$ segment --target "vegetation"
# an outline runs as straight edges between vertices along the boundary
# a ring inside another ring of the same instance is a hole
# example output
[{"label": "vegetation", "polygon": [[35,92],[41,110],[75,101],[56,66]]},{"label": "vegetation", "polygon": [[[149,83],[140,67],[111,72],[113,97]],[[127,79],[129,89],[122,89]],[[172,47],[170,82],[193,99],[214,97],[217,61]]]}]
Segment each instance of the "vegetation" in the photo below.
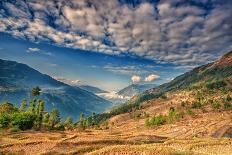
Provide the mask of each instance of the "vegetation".
[{"label": "vegetation", "polygon": [[224,88],[227,84],[226,83],[224,80],[216,80],[206,83],[206,87],[211,90],[213,89],[217,89],[216,90]]},{"label": "vegetation", "polygon": [[169,110],[169,111],[168,115],[162,116],[164,115],[161,115],[155,116],[150,119],[148,117],[145,121],[145,124],[147,127],[154,126],[162,125],[166,123],[172,123],[172,122],[180,120],[183,116],[183,113],[182,113],[176,109],[172,107]]},{"label": "vegetation", "polygon": [[31,100],[28,108],[27,109],[28,104],[26,99],[23,99],[19,108],[16,107],[12,104],[8,102],[1,104],[0,105],[0,129],[10,129],[10,131],[28,130],[30,129],[41,130],[41,128],[45,129],[54,130],[54,129],[59,130],[64,130],[64,128],[70,129],[74,127],[73,122],[71,117],[68,117],[64,124],[61,120],[60,114],[58,109],[54,109],[49,113],[44,111],[44,101],[36,98],[40,95],[41,88],[37,87],[36,87],[32,89],[32,96],[35,98]]}]

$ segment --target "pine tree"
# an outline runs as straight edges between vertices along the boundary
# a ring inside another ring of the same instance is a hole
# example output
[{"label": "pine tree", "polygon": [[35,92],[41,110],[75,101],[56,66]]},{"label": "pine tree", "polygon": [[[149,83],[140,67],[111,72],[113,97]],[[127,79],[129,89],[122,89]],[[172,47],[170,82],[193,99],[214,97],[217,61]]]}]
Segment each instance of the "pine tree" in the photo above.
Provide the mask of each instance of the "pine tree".
[{"label": "pine tree", "polygon": [[32,93],[31,91],[32,95],[33,96],[35,97],[40,95],[40,93],[41,89],[37,86],[38,87],[32,88]]},{"label": "pine tree", "polygon": [[20,106],[19,111],[23,112],[23,110],[24,112],[27,106],[27,100],[25,99],[23,99]]},{"label": "pine tree", "polygon": [[94,127],[95,123],[95,114],[96,113],[92,112],[91,123],[92,127]]},{"label": "pine tree", "polygon": [[43,115],[43,119],[42,121],[47,127],[49,124],[49,117],[50,117],[49,113],[47,113]]},{"label": "pine tree", "polygon": [[84,120],[84,115],[81,111],[79,119],[79,124],[81,128],[84,128],[85,127]]},{"label": "pine tree", "polygon": [[34,100],[30,101],[30,105],[28,111],[28,112],[33,113],[35,112],[36,100],[37,99],[32,99]]},{"label": "pine tree", "polygon": [[70,116],[68,118],[67,116],[66,122],[65,120],[64,124],[67,129],[72,129],[73,127],[73,120]]},{"label": "pine tree", "polygon": [[39,100],[37,105],[36,114],[37,117],[36,122],[37,127],[40,129],[42,124],[44,109],[44,102],[41,100]]},{"label": "pine tree", "polygon": [[58,109],[53,109],[50,114],[49,120],[49,124],[52,129],[56,126],[54,125],[57,125],[60,121],[60,113]]},{"label": "pine tree", "polygon": [[89,128],[89,120],[90,119],[86,118],[85,123],[85,128]]}]

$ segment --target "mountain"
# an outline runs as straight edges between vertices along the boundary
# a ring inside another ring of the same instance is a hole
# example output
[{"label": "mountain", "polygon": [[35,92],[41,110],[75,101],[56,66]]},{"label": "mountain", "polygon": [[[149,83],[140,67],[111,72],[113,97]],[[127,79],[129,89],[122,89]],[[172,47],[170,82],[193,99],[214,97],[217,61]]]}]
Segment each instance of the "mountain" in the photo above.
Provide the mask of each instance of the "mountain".
[{"label": "mountain", "polygon": [[[175,79],[170,82],[166,83],[154,88],[147,90],[140,94],[133,96],[129,101],[114,108],[108,113],[99,114],[99,120],[106,117],[108,119],[117,115],[129,113],[137,109],[141,110],[145,112],[149,112],[149,115],[154,115],[167,113],[168,109],[172,107],[176,107],[180,109],[186,108],[186,103],[190,111],[184,111],[184,113],[191,113],[192,108],[200,106],[204,107],[203,110],[213,111],[215,107],[218,108],[223,107],[228,109],[228,107],[232,109],[232,100],[229,98],[232,98],[231,94],[232,88],[232,51],[231,51],[216,61],[196,68],[175,78]],[[224,101],[227,101],[231,102],[229,105]]]},{"label": "mountain", "polygon": [[77,118],[81,112],[87,115],[91,114],[91,112],[102,112],[111,106],[111,102],[108,101],[92,93],[77,87],[74,87],[56,80],[47,75],[43,74],[32,68],[24,64],[18,63],[13,61],[1,60],[0,58],[0,102],[8,101],[13,103],[19,106],[20,102],[23,98],[31,99],[30,91],[33,87],[38,86],[42,89],[42,94],[38,97],[45,100],[45,108],[50,111],[53,108],[58,108],[60,111],[62,116],[66,117],[70,115],[74,118]]},{"label": "mountain", "polygon": [[231,122],[232,102],[232,52],[230,52],[216,61],[196,68],[175,78],[174,80],[170,82],[146,91],[141,94],[135,96],[127,102],[119,106],[112,108],[111,111],[97,115],[97,122],[101,122],[103,120],[108,120],[108,128],[112,128],[115,132],[120,131],[126,134],[133,133],[133,135],[141,135],[141,137],[148,134],[164,137],[171,139],[175,138],[179,139],[192,138],[208,138],[212,137],[217,138],[225,137],[230,138],[232,137],[232,126]]},{"label": "mountain", "polygon": [[204,82],[216,80],[221,79],[227,79],[227,78],[231,79],[232,73],[232,51],[223,56],[218,60],[214,62],[198,67],[186,73],[175,78],[175,79],[168,83],[166,83],[156,88],[147,91],[143,94],[150,94],[157,95],[170,91],[188,88],[199,82]]},{"label": "mountain", "polygon": [[131,97],[133,96],[141,93],[152,88],[156,87],[158,85],[152,84],[133,84],[131,85],[130,85],[125,88],[124,88],[117,93],[118,95]]},{"label": "mountain", "polygon": [[129,102],[133,102],[135,101],[140,103],[154,98],[157,98],[168,92],[172,92],[181,90],[190,89],[197,86],[201,85],[201,86],[213,83],[216,85],[220,85],[224,83],[228,83],[226,84],[231,85],[232,77],[232,51],[226,54],[216,61],[196,68],[175,78],[175,79],[170,82],[161,85],[155,88],[146,91],[132,98]]},{"label": "mountain", "polygon": [[81,86],[77,86],[80,88],[89,92],[90,92],[94,94],[104,93],[108,93],[108,92],[99,88],[93,86],[87,85],[79,85]]}]

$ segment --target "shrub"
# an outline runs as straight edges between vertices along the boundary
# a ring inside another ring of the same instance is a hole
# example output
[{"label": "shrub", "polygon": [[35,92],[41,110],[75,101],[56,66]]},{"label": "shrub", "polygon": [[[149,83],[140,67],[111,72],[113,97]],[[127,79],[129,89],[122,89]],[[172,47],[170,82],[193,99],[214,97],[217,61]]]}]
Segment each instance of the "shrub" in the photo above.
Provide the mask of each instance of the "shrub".
[{"label": "shrub", "polygon": [[206,87],[209,89],[218,89],[223,88],[227,85],[225,81],[223,80],[218,80],[214,81],[206,83]]},{"label": "shrub", "polygon": [[187,111],[187,115],[188,114],[193,117],[197,116],[196,115],[191,109],[188,109]]},{"label": "shrub", "polygon": [[230,95],[227,95],[224,99],[225,102],[229,102],[232,101],[232,97],[231,99]]},{"label": "shrub", "polygon": [[14,113],[12,116],[12,122],[11,122],[13,127],[17,127],[21,130],[25,130],[30,129],[33,127],[35,119],[36,119],[36,116],[34,114],[27,112],[23,112],[19,113]]},{"label": "shrub", "polygon": [[232,104],[227,102],[225,103],[224,104],[224,109],[228,110],[231,109],[232,109]]},{"label": "shrub", "polygon": [[55,125],[55,129],[57,130],[64,131],[65,129],[65,127],[63,123],[59,123]]},{"label": "shrub", "polygon": [[212,103],[212,107],[215,111],[216,110],[220,109],[221,105],[220,103],[215,101],[215,102]]},{"label": "shrub", "polygon": [[68,117],[67,117],[66,121],[64,123],[65,128],[69,129],[73,129],[74,125],[73,124],[73,120],[70,116]]},{"label": "shrub", "polygon": [[201,106],[203,105],[199,102],[195,102],[191,104],[193,105],[191,107],[195,109],[203,107]]},{"label": "shrub", "polygon": [[179,120],[183,117],[183,113],[182,113],[179,111],[172,107],[170,109],[167,117],[166,120],[168,123],[172,123],[174,121]]},{"label": "shrub", "polygon": [[166,122],[166,117],[161,115],[157,116],[153,116],[155,117],[151,118],[151,120],[149,120],[149,124],[153,126],[162,125]]},{"label": "shrub", "polygon": [[17,111],[17,109],[18,108],[14,107],[14,105],[8,102],[4,102],[6,103],[0,104],[0,114],[5,113],[12,113]]},{"label": "shrub", "polygon": [[182,107],[186,107],[188,105],[187,101],[182,101],[181,104]]},{"label": "shrub", "polygon": [[11,121],[11,118],[9,114],[5,113],[1,114],[0,115],[0,128],[7,128],[9,125]]}]

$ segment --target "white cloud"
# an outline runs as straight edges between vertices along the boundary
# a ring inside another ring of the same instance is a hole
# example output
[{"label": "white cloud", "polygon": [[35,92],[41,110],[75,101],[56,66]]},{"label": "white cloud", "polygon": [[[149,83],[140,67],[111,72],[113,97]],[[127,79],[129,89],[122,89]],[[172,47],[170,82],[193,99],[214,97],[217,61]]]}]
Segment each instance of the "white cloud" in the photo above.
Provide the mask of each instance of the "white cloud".
[{"label": "white cloud", "polygon": [[49,66],[52,67],[57,67],[58,65],[54,63],[49,63]]},{"label": "white cloud", "polygon": [[140,82],[141,81],[141,77],[136,75],[133,75],[131,78],[132,81],[135,82]]},{"label": "white cloud", "polygon": [[166,81],[169,82],[175,79],[173,78],[165,78]]},{"label": "white cloud", "polygon": [[69,79],[62,77],[52,77],[57,80],[65,83],[71,85],[75,86],[80,85],[81,81],[77,79],[72,80],[74,79]]},{"label": "white cloud", "polygon": [[101,93],[97,94],[97,95],[105,98],[110,100],[115,99],[125,100],[129,100],[130,98],[131,97],[127,96],[118,95],[117,92],[113,91],[112,92],[106,93]]},{"label": "white cloud", "polygon": [[151,82],[159,78],[160,76],[152,74],[150,75],[144,78],[146,79],[143,81],[147,82]]},{"label": "white cloud", "polygon": [[[232,18],[231,1],[205,1],[200,5],[205,5],[214,6],[209,10],[193,5],[187,1],[178,0],[176,1],[167,0],[154,3],[146,1],[138,1],[142,2],[134,7],[115,0],[108,1],[104,0],[91,1],[83,0],[68,1],[64,0],[52,1],[30,1],[2,2],[2,6],[0,12],[0,32],[5,32],[20,38],[25,38],[34,41],[45,41],[55,44],[76,49],[76,48],[113,55],[117,55],[127,53],[156,61],[168,62],[181,65],[188,65],[193,66],[209,62],[221,55],[227,50],[231,50],[232,38],[232,23],[230,19]],[[107,40],[111,44],[106,44],[103,40]]]},{"label": "white cloud", "polygon": [[38,48],[28,48],[27,51],[29,53],[35,53],[40,51],[40,49]]}]

